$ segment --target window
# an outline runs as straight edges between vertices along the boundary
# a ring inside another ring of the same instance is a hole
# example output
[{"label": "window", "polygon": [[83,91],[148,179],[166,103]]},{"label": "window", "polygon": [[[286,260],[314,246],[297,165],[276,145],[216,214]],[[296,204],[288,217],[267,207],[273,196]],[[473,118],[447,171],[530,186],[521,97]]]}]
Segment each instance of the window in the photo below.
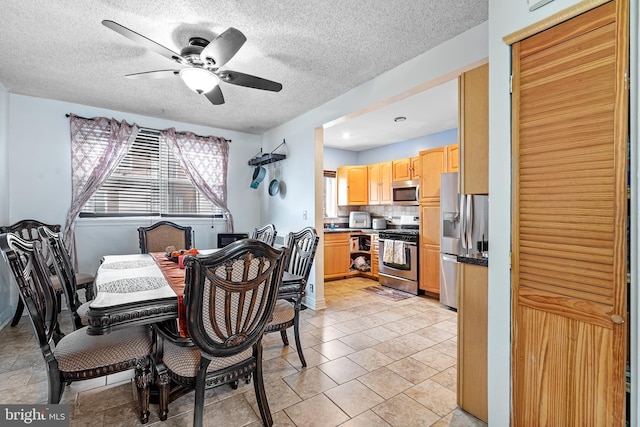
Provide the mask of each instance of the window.
[{"label": "window", "polygon": [[81,217],[102,216],[223,216],[223,211],[210,203],[191,183],[166,144],[160,144],[160,132],[153,129],[141,128],[128,152],[115,170],[107,180],[85,205],[80,213]]},{"label": "window", "polygon": [[326,218],[334,218],[338,217],[337,200],[337,186],[336,171],[324,170],[324,194],[323,217]]}]

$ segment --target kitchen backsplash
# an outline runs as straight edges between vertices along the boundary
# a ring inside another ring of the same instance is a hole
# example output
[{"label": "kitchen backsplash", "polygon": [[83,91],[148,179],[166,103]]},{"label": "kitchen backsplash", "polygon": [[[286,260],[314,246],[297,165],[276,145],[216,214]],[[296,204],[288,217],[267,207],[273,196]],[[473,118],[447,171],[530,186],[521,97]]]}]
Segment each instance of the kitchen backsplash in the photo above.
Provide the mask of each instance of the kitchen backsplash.
[{"label": "kitchen backsplash", "polygon": [[391,224],[399,224],[401,214],[402,215],[410,215],[419,216],[419,206],[401,206],[379,205],[369,205],[365,206],[338,206],[338,218],[325,218],[324,223],[329,225],[332,221],[335,223],[348,223],[349,213],[353,211],[362,211],[369,212],[372,218],[387,218],[391,217]]}]

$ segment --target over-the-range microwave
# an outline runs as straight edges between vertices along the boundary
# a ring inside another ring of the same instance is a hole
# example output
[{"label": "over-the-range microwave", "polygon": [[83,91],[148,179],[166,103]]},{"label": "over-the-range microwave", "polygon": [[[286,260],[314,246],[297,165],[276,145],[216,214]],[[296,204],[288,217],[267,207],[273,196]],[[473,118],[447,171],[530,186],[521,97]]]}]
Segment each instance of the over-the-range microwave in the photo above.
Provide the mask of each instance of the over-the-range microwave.
[{"label": "over-the-range microwave", "polygon": [[419,180],[409,180],[407,181],[402,181],[392,182],[392,203],[395,205],[419,205]]}]

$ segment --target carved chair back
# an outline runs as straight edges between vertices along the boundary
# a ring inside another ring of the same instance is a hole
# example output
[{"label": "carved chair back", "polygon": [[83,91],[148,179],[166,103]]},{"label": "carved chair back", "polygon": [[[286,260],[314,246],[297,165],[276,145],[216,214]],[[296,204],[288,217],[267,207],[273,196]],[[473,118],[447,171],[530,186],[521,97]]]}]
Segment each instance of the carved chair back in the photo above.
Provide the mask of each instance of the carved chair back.
[{"label": "carved chair back", "polygon": [[274,224],[268,224],[260,228],[255,228],[252,234],[252,239],[259,240],[269,245],[273,245],[275,243],[275,239],[277,234],[276,228]]},{"label": "carved chair back", "polygon": [[185,249],[190,249],[192,246],[192,227],[188,226],[182,226],[169,221],[160,221],[150,226],[138,228],[140,249],[142,253],[157,252],[164,252],[168,246],[174,246],[176,250]]}]

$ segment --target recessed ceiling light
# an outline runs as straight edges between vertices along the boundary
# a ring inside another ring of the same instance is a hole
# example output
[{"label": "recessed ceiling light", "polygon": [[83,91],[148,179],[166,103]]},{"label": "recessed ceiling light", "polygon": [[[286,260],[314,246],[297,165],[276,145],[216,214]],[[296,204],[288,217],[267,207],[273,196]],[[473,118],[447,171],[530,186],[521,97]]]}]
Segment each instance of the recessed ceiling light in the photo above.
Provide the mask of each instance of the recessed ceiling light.
[{"label": "recessed ceiling light", "polygon": [[394,118],[394,122],[401,122],[406,120],[407,118],[403,116],[399,116]]},{"label": "recessed ceiling light", "polygon": [[351,136],[351,134],[347,132],[345,132],[342,134],[342,138],[345,139],[349,139]]}]

